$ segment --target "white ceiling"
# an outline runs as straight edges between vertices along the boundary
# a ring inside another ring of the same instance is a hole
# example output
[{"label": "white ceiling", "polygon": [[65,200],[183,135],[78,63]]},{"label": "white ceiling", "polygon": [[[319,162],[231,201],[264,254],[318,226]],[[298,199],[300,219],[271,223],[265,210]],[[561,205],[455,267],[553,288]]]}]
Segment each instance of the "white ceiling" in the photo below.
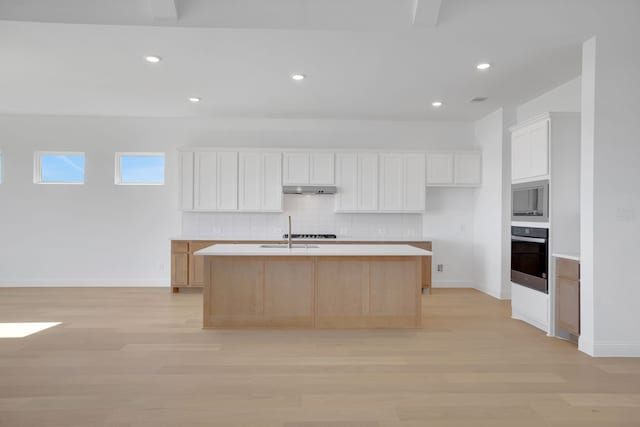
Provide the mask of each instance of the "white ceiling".
[{"label": "white ceiling", "polygon": [[[580,74],[581,42],[613,22],[619,12],[611,0],[442,0],[412,0],[179,0],[174,3],[169,0],[0,0],[0,113],[75,114],[132,116],[208,116],[420,120],[475,120],[503,105],[516,105]],[[485,59],[494,65],[490,71],[478,72],[474,64]],[[159,54],[164,60],[155,66],[144,61],[143,55]],[[288,76],[297,71],[309,76],[302,82],[293,82]],[[474,96],[488,96],[490,100],[481,104],[468,103]],[[430,101],[442,98],[445,107],[434,109]],[[189,96],[203,97],[199,105],[187,102]]]}]

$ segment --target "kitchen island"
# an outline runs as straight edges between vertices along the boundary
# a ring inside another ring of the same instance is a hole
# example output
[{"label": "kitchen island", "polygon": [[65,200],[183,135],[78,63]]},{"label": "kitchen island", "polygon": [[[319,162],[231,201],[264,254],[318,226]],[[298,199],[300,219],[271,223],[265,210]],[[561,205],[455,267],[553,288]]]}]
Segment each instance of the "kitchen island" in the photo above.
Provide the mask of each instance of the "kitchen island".
[{"label": "kitchen island", "polygon": [[421,327],[421,277],[423,257],[430,257],[432,252],[407,245],[295,245],[291,249],[284,245],[237,244],[218,244],[195,252],[196,256],[204,256],[205,272],[203,306],[203,327],[208,328],[416,328]]}]

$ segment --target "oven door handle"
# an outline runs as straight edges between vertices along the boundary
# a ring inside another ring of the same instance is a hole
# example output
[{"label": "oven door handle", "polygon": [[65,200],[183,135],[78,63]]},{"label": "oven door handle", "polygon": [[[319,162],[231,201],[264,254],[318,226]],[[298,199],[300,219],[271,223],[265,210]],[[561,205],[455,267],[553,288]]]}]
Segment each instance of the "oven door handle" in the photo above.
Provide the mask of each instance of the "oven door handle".
[{"label": "oven door handle", "polygon": [[513,241],[529,242],[534,243],[546,243],[546,239],[542,238],[523,237],[519,236],[512,236],[511,239]]}]

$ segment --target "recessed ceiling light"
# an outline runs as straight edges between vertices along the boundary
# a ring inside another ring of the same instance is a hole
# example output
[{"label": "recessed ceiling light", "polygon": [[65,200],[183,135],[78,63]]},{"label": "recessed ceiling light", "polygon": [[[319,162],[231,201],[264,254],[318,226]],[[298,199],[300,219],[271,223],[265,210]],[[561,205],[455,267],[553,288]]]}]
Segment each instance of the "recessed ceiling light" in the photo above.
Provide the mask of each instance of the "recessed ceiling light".
[{"label": "recessed ceiling light", "polygon": [[159,63],[162,59],[161,57],[154,55],[147,55],[149,56],[145,56],[145,60],[150,63]]},{"label": "recessed ceiling light", "polygon": [[189,97],[189,101],[193,103],[197,103],[201,101],[201,98],[199,97]]},{"label": "recessed ceiling light", "polygon": [[475,65],[478,70],[486,70],[490,68],[492,64],[485,62]]},{"label": "recessed ceiling light", "polygon": [[432,101],[432,106],[438,108],[436,107],[440,107],[444,104],[443,103],[442,101],[434,101],[433,103]]},{"label": "recessed ceiling light", "polygon": [[292,74],[291,77],[293,80],[298,81],[304,80],[307,77],[303,74]]}]

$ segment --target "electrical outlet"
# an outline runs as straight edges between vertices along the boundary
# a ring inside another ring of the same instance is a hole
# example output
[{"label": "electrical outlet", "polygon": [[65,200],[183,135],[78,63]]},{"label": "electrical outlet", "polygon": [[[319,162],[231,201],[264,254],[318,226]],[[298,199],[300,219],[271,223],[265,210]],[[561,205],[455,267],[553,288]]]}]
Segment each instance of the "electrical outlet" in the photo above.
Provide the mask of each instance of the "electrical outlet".
[{"label": "electrical outlet", "polygon": [[442,264],[437,264],[437,271],[439,272],[443,272],[444,270],[444,265]]},{"label": "electrical outlet", "polygon": [[160,273],[161,272],[165,272],[166,266],[164,263],[161,263],[159,266]]}]

